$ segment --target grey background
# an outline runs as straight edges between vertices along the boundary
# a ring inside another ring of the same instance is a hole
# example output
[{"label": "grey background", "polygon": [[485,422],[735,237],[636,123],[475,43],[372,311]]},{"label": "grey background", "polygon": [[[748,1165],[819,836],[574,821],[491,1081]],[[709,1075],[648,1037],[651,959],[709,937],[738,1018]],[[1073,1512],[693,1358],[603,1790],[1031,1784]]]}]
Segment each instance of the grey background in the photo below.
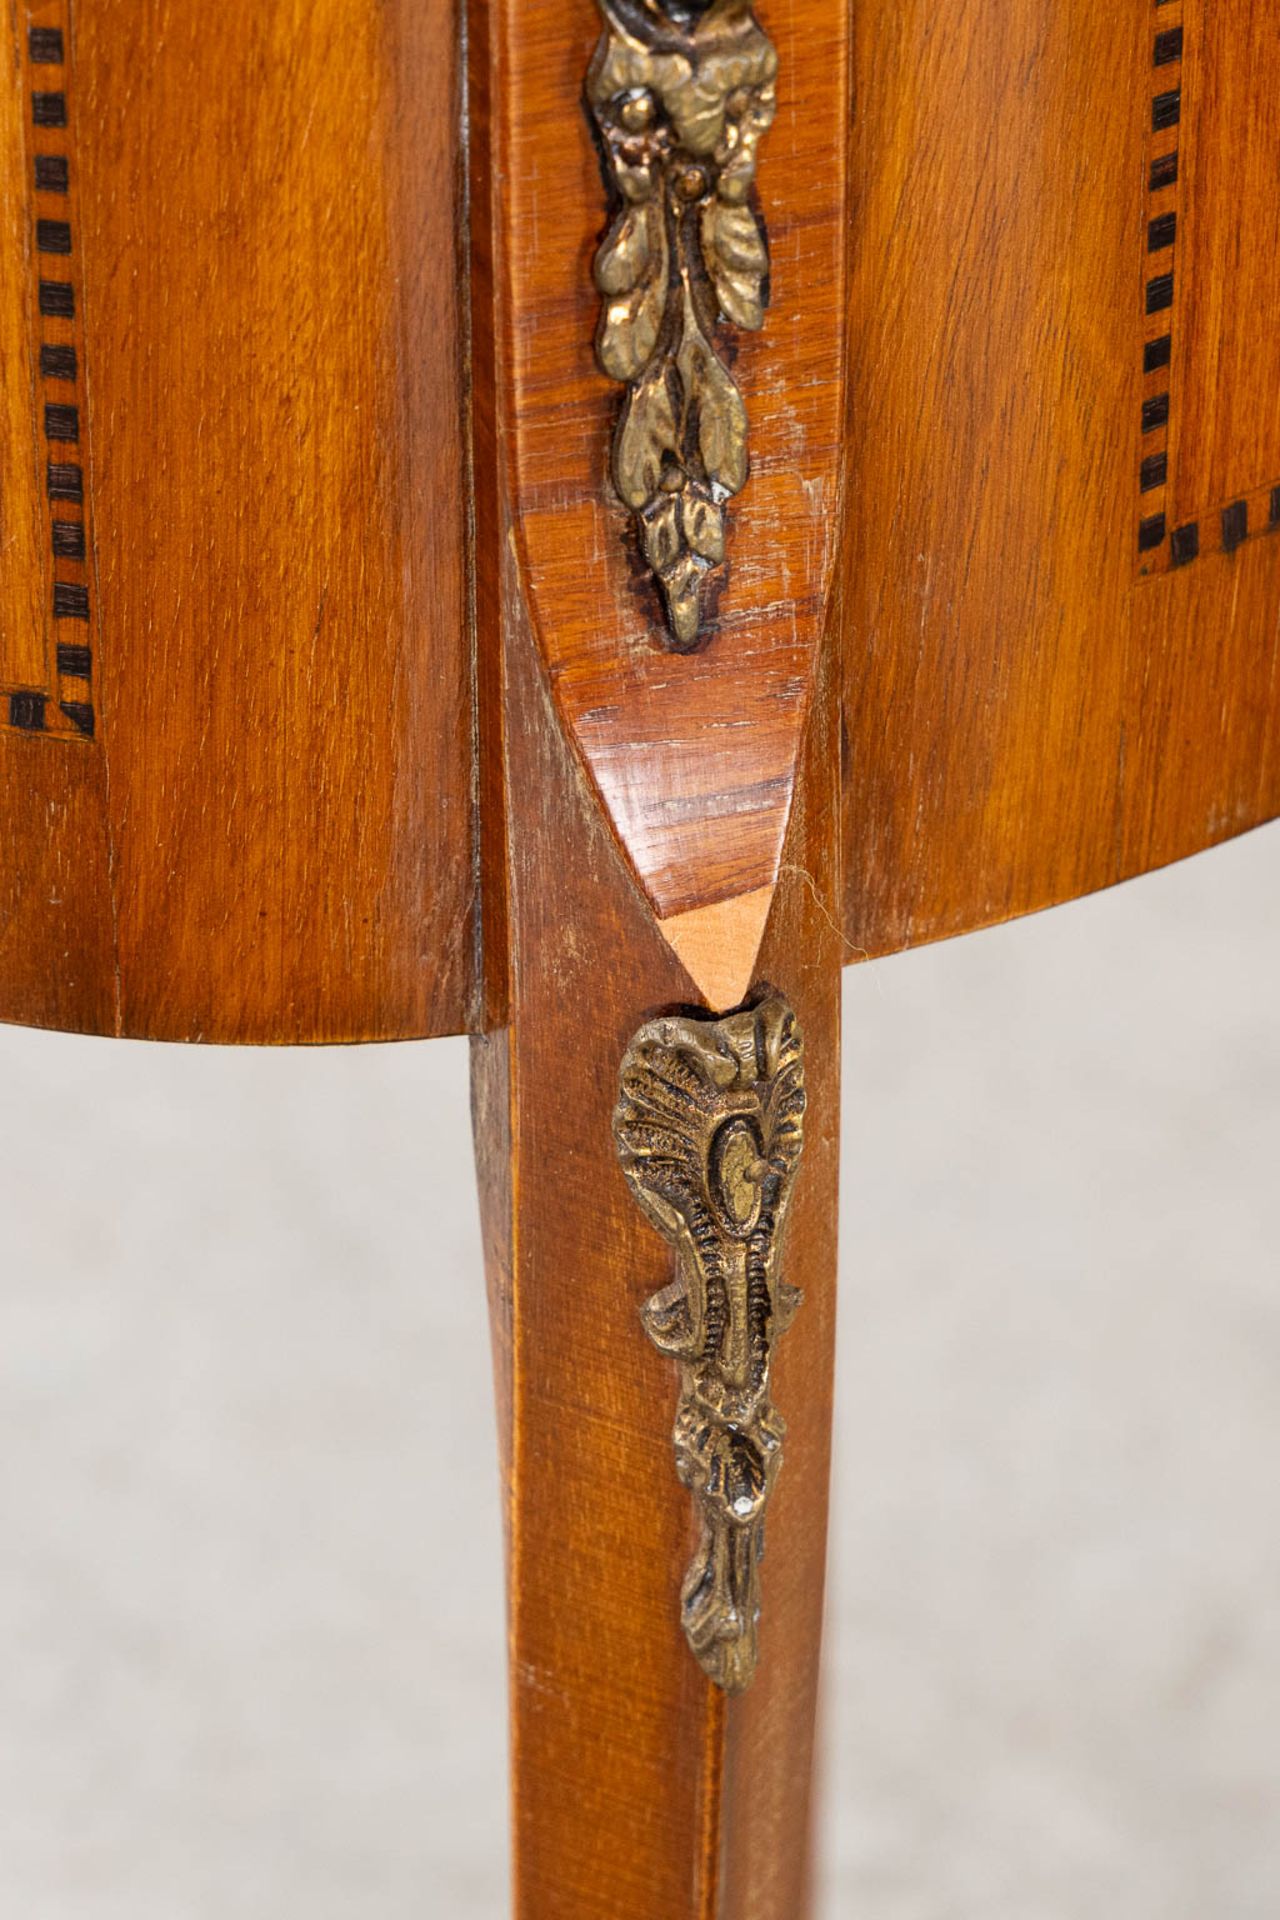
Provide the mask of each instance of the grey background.
[{"label": "grey background", "polygon": [[[847,974],[841,1338],[822,1856],[824,1920],[1273,1920],[1280,1908],[1280,1181],[1280,834],[1274,827],[1173,870],[1051,915]],[[0,1043],[0,1915],[18,1920],[501,1920],[506,1892],[500,1554],[484,1308],[469,1160],[464,1043],[277,1055],[138,1047],[8,1030]]]}]

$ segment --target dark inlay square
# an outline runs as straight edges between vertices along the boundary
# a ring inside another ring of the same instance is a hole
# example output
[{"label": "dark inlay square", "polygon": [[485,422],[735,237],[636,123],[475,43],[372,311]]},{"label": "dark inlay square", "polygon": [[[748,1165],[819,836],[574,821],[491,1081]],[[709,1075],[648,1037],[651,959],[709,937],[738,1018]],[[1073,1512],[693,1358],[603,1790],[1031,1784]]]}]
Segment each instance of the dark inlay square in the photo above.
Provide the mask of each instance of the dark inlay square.
[{"label": "dark inlay square", "polygon": [[1144,458],[1140,468],[1140,491],[1147,492],[1164,485],[1167,479],[1168,459],[1166,451]]},{"label": "dark inlay square", "polygon": [[64,44],[62,31],[58,28],[30,27],[28,35],[29,58],[33,64],[62,64],[64,60]]},{"label": "dark inlay square", "polygon": [[1147,283],[1146,292],[1146,313],[1151,314],[1165,310],[1172,305],[1174,280],[1171,272],[1154,278]]},{"label": "dark inlay square", "polygon": [[1168,423],[1170,397],[1168,391],[1148,398],[1142,403],[1141,416],[1142,433],[1146,434]]},{"label": "dark inlay square", "polygon": [[1198,556],[1200,548],[1198,522],[1190,522],[1174,529],[1170,537],[1171,561],[1176,566],[1186,564]]},{"label": "dark inlay square", "polygon": [[69,185],[69,169],[67,157],[59,155],[40,154],[35,156],[34,165],[35,186],[39,190],[57,193],[67,193]]},{"label": "dark inlay square", "polygon": [[1178,27],[1161,31],[1156,36],[1154,44],[1153,65],[1158,67],[1174,63],[1182,57],[1183,47],[1183,27]]},{"label": "dark inlay square", "polygon": [[1168,211],[1149,221],[1148,226],[1148,252],[1160,251],[1173,245],[1176,235],[1177,216],[1175,211]]},{"label": "dark inlay square", "polygon": [[83,499],[83,471],[80,465],[55,463],[47,464],[47,493],[49,499],[80,503]]},{"label": "dark inlay square", "polygon": [[40,351],[40,370],[43,377],[71,381],[77,378],[77,361],[75,347],[66,345],[42,344]]},{"label": "dark inlay square", "polygon": [[61,712],[70,719],[80,733],[92,739],[94,732],[94,708],[90,703],[62,701],[60,705]]},{"label": "dark inlay square", "polygon": [[1180,89],[1176,88],[1155,96],[1152,102],[1152,131],[1160,131],[1178,124],[1180,119],[1181,97]]},{"label": "dark inlay square", "polygon": [[61,128],[67,125],[66,97],[62,92],[33,92],[32,97],[32,110],[33,122],[36,126]]},{"label": "dark inlay square", "polygon": [[1154,192],[1175,185],[1178,179],[1179,154],[1176,148],[1169,153],[1158,157],[1151,162],[1149,180],[1150,190]]},{"label": "dark inlay square", "polygon": [[91,649],[87,646],[64,644],[59,644],[56,651],[58,672],[64,675],[87,679],[91,676],[92,660]]},{"label": "dark inlay square", "polygon": [[1271,490],[1269,506],[1269,521],[1272,526],[1280,526],[1280,486]]},{"label": "dark inlay square", "polygon": [[1159,547],[1164,540],[1166,528],[1166,517],[1161,513],[1143,519],[1140,523],[1138,543],[1140,551],[1145,552]]},{"label": "dark inlay square", "polygon": [[44,316],[71,318],[75,315],[74,287],[70,283],[41,279],[39,283],[39,309]]},{"label": "dark inlay square", "polygon": [[1147,342],[1144,348],[1143,363],[1144,372],[1153,372],[1169,365],[1171,357],[1171,335],[1166,334]]},{"label": "dark inlay square", "polygon": [[45,713],[47,698],[43,693],[29,691],[11,693],[8,700],[10,726],[27,731],[42,731],[45,727]]},{"label": "dark inlay square", "polygon": [[83,560],[86,552],[84,527],[82,522],[54,519],[51,526],[52,551],[56,557]]},{"label": "dark inlay square", "polygon": [[70,405],[48,403],[44,410],[46,436],[51,441],[78,442],[79,436],[78,407]]},{"label": "dark inlay square", "polygon": [[47,219],[38,219],[36,225],[37,248],[42,254],[69,255],[72,250],[72,237],[70,224],[66,221]]},{"label": "dark inlay square", "polygon": [[89,616],[88,588],[84,585],[62,582],[54,582],[54,617],[88,620]]},{"label": "dark inlay square", "polygon": [[1248,508],[1246,500],[1238,500],[1225,508],[1221,515],[1222,544],[1225,551],[1232,551],[1244,542],[1248,533]]}]

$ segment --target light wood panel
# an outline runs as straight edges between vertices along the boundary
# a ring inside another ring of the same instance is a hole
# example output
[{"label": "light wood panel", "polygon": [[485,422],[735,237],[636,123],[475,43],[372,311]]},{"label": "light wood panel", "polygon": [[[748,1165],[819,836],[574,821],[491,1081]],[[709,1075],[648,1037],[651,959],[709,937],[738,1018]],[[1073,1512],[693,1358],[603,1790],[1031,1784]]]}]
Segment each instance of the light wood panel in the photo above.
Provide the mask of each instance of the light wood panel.
[{"label": "light wood panel", "polygon": [[[671,653],[658,594],[629,557],[628,516],[610,490],[608,455],[620,395],[593,364],[598,301],[589,266],[609,213],[580,99],[601,16],[593,5],[517,7],[491,0],[472,8],[470,28],[476,477],[483,790],[504,797],[484,818],[485,963],[496,1028],[475,1041],[474,1101],[507,1507],[516,1920],[800,1920],[808,1905],[808,1832],[826,1523],[834,1289],[839,947],[837,676],[817,672],[833,545],[840,358],[832,161],[843,141],[842,23],[824,3],[758,13],[779,48],[779,118],[762,146],[759,186],[775,256],[774,298],[762,334],[742,339],[734,366],[751,414],[752,477],[730,504],[729,564],[701,652]],[[680,1587],[693,1545],[691,1501],[673,1466],[677,1373],[646,1337],[637,1308],[671,1279],[671,1251],[627,1191],[610,1126],[624,1051],[640,1024],[658,1011],[730,1004],[765,978],[792,1001],[805,1034],[809,1108],[782,1268],[807,1299],[777,1353],[772,1393],[788,1427],[783,1468],[768,1510],[759,1672],[748,1692],[728,1700],[703,1674],[681,1630]]]}]

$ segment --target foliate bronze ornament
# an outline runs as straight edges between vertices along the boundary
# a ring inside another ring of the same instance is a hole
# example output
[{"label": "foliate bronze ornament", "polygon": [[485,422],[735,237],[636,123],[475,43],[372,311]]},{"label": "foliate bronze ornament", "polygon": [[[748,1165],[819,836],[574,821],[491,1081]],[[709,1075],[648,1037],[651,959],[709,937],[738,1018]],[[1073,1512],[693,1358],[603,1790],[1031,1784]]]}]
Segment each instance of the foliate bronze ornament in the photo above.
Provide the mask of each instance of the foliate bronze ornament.
[{"label": "foliate bronze ornament", "polygon": [[673,1434],[677,1475],[695,1496],[701,1535],[682,1587],[682,1622],[691,1649],[711,1680],[730,1693],[744,1690],[756,1672],[765,1512],[780,1467],[786,1425],[769,1398],[773,1342],[788,1328],[803,1297],[778,1271],[783,1229],[803,1140],[805,1098],[802,1036],[794,1013],[783,998],[767,988],[755,1008],[716,1020],[672,1016],[652,1020],[638,1030],[624,1058],[613,1132],[624,1173],[644,1213],[676,1249],[677,1278],[647,1301],[641,1314],[651,1341],[680,1364],[680,1392]]},{"label": "foliate bronze ornament", "polygon": [[775,117],[777,54],[744,0],[599,0],[606,26],[588,73],[587,94],[619,205],[594,261],[595,282],[604,298],[596,345],[600,368],[628,389],[615,435],[611,467],[617,492],[636,517],[646,558],[661,584],[675,650],[691,651],[698,643],[703,580],[725,557],[725,502],[742,489],[748,476],[747,417],[741,393],[713,345],[719,317],[751,330],[760,329],[768,299],[768,249],[753,195],[760,143]]}]

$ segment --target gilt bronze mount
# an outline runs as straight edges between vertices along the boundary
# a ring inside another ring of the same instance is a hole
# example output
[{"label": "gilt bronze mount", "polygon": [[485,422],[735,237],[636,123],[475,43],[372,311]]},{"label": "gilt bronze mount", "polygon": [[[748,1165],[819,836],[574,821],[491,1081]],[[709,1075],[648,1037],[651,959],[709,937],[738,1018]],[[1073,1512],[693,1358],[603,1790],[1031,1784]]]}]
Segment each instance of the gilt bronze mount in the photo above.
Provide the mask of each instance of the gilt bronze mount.
[{"label": "gilt bronze mount", "polygon": [[595,346],[602,371],[628,388],[613,442],[612,479],[621,498],[635,515],[645,556],[662,589],[673,650],[690,652],[698,645],[705,578],[725,558],[725,503],[748,479],[747,417],[742,395],[713,343],[721,317],[751,331],[761,328],[768,299],[769,260],[764,226],[753,201],[760,142],[775,118],[777,54],[744,0],[720,0],[680,6],[673,0],[599,0],[606,25],[589,70],[587,96],[618,205],[595,258],[594,276],[604,300]]},{"label": "gilt bronze mount", "polygon": [[773,1342],[788,1328],[803,1297],[778,1271],[783,1228],[802,1146],[805,1105],[803,1043],[795,1014],[783,998],[767,990],[755,1008],[717,1020],[673,1016],[652,1020],[638,1030],[624,1058],[613,1132],[623,1170],[640,1207],[677,1251],[677,1277],[645,1304],[641,1314],[651,1341],[680,1364],[680,1393],[673,1434],[677,1475],[694,1495],[700,1523],[700,1541],[682,1584],[682,1619],[689,1646],[710,1678],[728,1693],[748,1687],[756,1671],[765,1513],[781,1465],[785,1423],[770,1399]]}]

